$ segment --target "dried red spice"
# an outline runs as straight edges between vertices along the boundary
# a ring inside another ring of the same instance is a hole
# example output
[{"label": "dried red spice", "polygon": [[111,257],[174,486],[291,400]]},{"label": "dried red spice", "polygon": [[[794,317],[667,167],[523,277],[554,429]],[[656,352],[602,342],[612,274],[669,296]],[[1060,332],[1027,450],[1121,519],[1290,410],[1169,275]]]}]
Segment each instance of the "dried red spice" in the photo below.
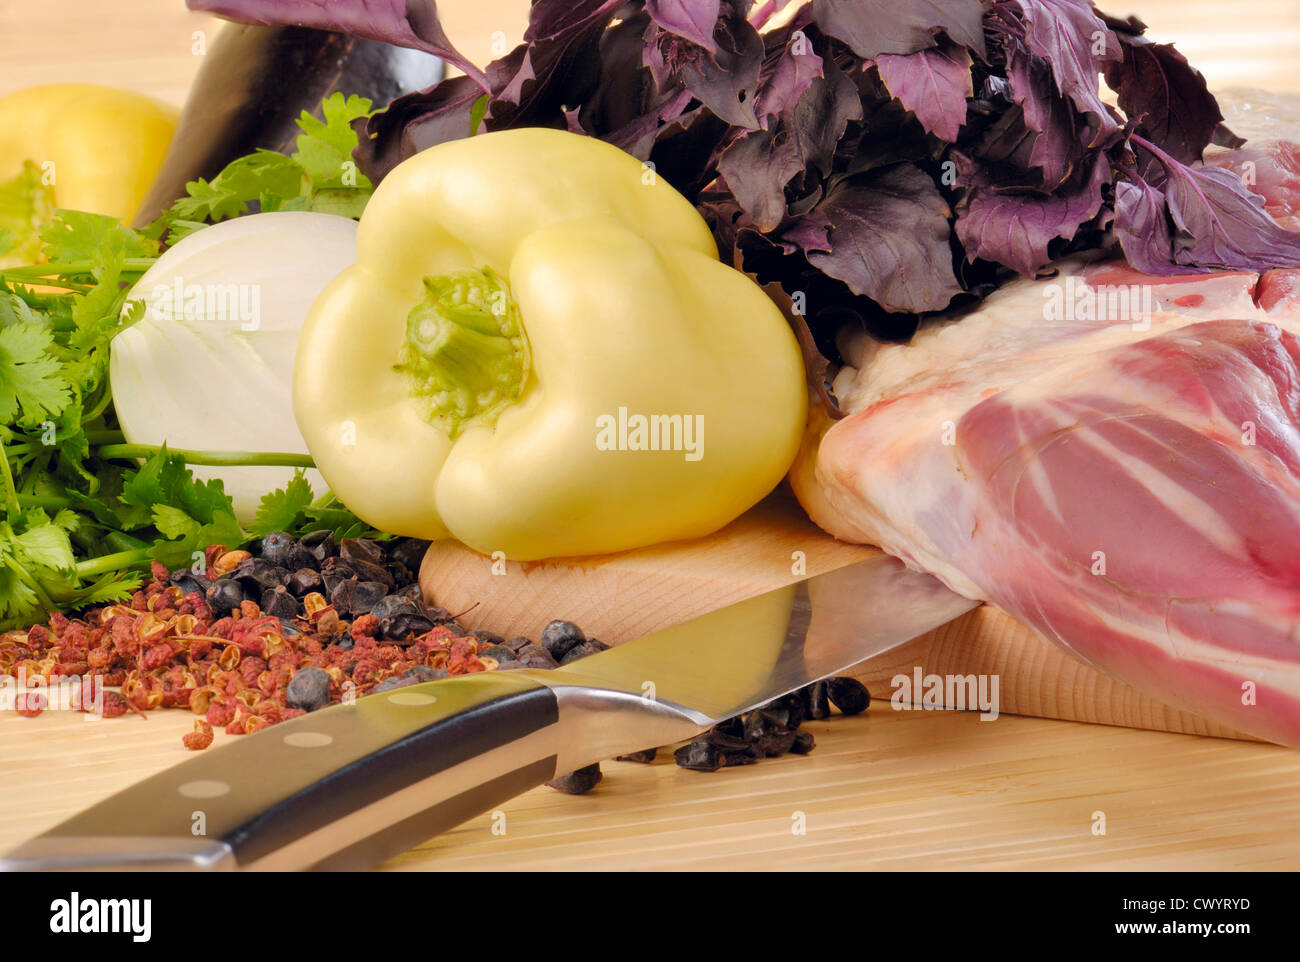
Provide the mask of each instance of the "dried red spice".
[{"label": "dried red spice", "polygon": [[[211,744],[216,727],[235,735],[252,732],[306,713],[288,705],[286,692],[293,677],[304,668],[322,668],[329,677],[329,702],[370,693],[378,684],[419,667],[444,670],[453,676],[497,669],[498,660],[478,657],[479,638],[459,636],[444,624],[394,643],[379,640],[379,620],[368,613],[348,622],[318,593],[303,598],[303,614],[290,627],[249,600],[219,619],[201,595],[170,584],[170,573],[155,563],[150,581],[129,602],[93,609],[74,619],[56,611],[46,624],[0,634],[0,673],[48,681],[53,675],[81,680],[85,711],[94,711],[91,683],[102,687],[98,709],[105,718],[172,708],[187,709],[196,714],[195,730],[181,738],[186,747],[197,751]],[[214,546],[207,551],[208,567],[233,569],[249,555]],[[14,705],[23,715],[36,715],[47,708],[47,700],[28,693]]]},{"label": "dried red spice", "polygon": [[47,700],[44,692],[26,692],[18,695],[15,701],[15,711],[20,715],[26,717],[37,717],[47,706]]},{"label": "dried red spice", "polygon": [[196,719],[193,731],[183,736],[182,741],[185,747],[191,750],[201,750],[210,746],[214,739],[213,726],[203,719]]}]

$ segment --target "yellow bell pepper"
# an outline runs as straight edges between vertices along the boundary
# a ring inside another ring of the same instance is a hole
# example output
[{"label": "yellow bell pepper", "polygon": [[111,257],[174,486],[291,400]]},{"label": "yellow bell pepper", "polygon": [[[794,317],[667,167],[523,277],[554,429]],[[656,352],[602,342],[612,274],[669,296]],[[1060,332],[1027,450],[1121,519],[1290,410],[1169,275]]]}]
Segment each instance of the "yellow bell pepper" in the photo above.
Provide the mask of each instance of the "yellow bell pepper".
[{"label": "yellow bell pepper", "polygon": [[14,232],[16,244],[8,259],[34,261],[40,250],[36,233],[51,217],[55,206],[127,219],[134,214],[159,171],[176,126],[177,110],[138,93],[86,84],[55,84],[24,89],[0,99],[0,227]]},{"label": "yellow bell pepper", "polygon": [[798,344],[779,310],[748,277],[719,262],[713,237],[699,213],[649,167],[602,141],[547,128],[488,133],[428,149],[395,167],[371,198],[358,231],[358,263],[341,273],[313,304],[300,337],[294,377],[294,411],[309,450],[334,493],[365,522],[392,533],[434,539],[450,535],[481,552],[519,560],[602,553],[710,533],[745,511],[779,483],[800,444],[806,405],[804,373]]}]

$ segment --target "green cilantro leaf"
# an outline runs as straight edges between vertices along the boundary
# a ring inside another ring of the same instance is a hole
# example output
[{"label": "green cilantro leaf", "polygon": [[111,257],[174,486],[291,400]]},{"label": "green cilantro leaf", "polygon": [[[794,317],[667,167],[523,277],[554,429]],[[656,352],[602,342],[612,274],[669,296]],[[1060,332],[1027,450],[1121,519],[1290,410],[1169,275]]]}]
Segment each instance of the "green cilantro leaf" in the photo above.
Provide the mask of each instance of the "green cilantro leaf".
[{"label": "green cilantro leaf", "polygon": [[18,620],[31,619],[48,608],[75,567],[75,560],[67,530],[49,519],[43,510],[34,510],[25,514],[17,523],[20,533],[10,523],[0,523],[0,622],[10,624]]},{"label": "green cilantro leaf", "polygon": [[222,511],[234,517],[232,503],[219,478],[202,482],[195,480],[191,471],[181,457],[169,454],[164,444],[161,449],[153,454],[134,472],[128,471],[120,498],[125,504],[152,509],[159,505],[167,505],[179,509],[203,525],[212,523]]},{"label": "green cilantro leaf", "polygon": [[90,262],[102,264],[107,251],[123,258],[152,258],[158,256],[158,245],[143,234],[128,227],[116,218],[80,211],[57,209],[54,221],[41,231],[44,258],[53,264]]},{"label": "green cilantro leaf", "polygon": [[370,195],[369,191],[325,189],[317,192],[310,202],[310,209],[317,212],[358,219],[364,211]]},{"label": "green cilantro leaf", "polygon": [[0,327],[23,323],[41,326],[40,315],[20,297],[9,291],[0,290]]},{"label": "green cilantro leaf", "polygon": [[371,186],[369,180],[358,171],[350,155],[358,143],[357,135],[351,126],[353,120],[370,116],[372,101],[359,96],[344,97],[341,93],[336,92],[323,100],[321,105],[322,121],[304,110],[296,123],[303,132],[297,139],[295,152],[291,158],[301,165],[317,188],[342,186],[368,190]]},{"label": "green cilantro leaf", "polygon": [[249,529],[249,535],[260,538],[276,531],[287,531],[293,528],[300,514],[312,504],[314,494],[302,471],[298,471],[286,486],[263,496],[254,520]]},{"label": "green cilantro leaf", "polygon": [[125,504],[149,510],[151,521],[163,537],[149,549],[149,556],[170,568],[190,566],[195,553],[213,544],[232,546],[244,543],[248,537],[236,520],[232,503],[220,480],[197,481],[181,457],[169,454],[164,445],[133,472],[127,471],[120,499]]},{"label": "green cilantro leaf", "polygon": [[97,605],[111,604],[128,600],[143,584],[143,578],[139,575],[128,574],[121,576],[105,576],[86,588],[77,591],[72,598],[64,600],[64,604],[77,607],[87,607]]},{"label": "green cilantro leaf", "polygon": [[47,520],[38,524],[15,538],[14,542],[23,561],[31,567],[48,569],[55,572],[70,572],[76,565],[67,531],[56,523]]},{"label": "green cilantro leaf", "polygon": [[152,510],[152,515],[156,528],[168,539],[191,537],[197,534],[203,525],[193,519],[181,509],[165,504],[155,504]]},{"label": "green cilantro leaf", "polygon": [[16,420],[25,425],[31,426],[61,412],[72,400],[71,385],[64,375],[62,365],[50,354],[54,342],[50,331],[29,320],[0,327],[0,423],[10,424]]},{"label": "green cilantro leaf", "polygon": [[259,151],[231,162],[210,182],[200,179],[186,185],[187,196],[176,201],[171,210],[176,219],[190,221],[219,221],[243,214],[266,191],[286,198],[302,193],[304,172],[301,166],[284,155],[268,150]]},{"label": "green cilantro leaf", "polygon": [[44,184],[40,170],[29,160],[16,176],[0,184],[0,236],[0,257],[11,264],[31,264],[40,258],[40,228],[52,219],[54,213],[52,188]]},{"label": "green cilantro leaf", "polygon": [[15,559],[8,552],[0,551],[0,624],[7,626],[20,623],[41,611],[35,590],[31,583],[30,578]]},{"label": "green cilantro leaf", "polygon": [[149,557],[160,562],[170,569],[187,567],[210,545],[218,544],[233,547],[245,542],[249,539],[238,523],[232,511],[225,510],[217,511],[210,523],[199,525],[191,519],[186,522],[184,512],[162,505],[154,507],[154,519],[161,525],[166,525],[174,535],[171,540],[157,540],[149,550]]},{"label": "green cilantro leaf", "polygon": [[348,509],[335,500],[323,507],[307,507],[303,512],[307,520],[298,531],[302,534],[323,530],[333,531],[337,542],[347,538],[356,538],[360,537],[382,540],[390,539],[391,535],[373,528],[361,521]]}]

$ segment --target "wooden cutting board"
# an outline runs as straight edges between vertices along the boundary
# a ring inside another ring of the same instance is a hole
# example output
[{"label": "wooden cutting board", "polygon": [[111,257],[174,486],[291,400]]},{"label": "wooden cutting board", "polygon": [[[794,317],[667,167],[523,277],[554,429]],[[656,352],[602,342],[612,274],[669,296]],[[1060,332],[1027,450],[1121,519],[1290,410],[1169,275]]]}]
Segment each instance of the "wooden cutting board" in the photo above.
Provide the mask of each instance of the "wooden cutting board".
[{"label": "wooden cutting board", "polygon": [[[610,644],[619,644],[794,581],[859,561],[879,552],[874,548],[840,543],[814,526],[787,492],[778,492],[717,534],[701,540],[660,545],[610,556],[517,564],[489,558],[452,542],[432,545],[421,569],[421,583],[427,596],[452,612],[468,627],[489,629],[508,638],[524,635],[537,639],[548,620],[563,617]],[[994,607],[985,605],[930,633],[853,669],[875,698],[888,702],[894,691],[892,678],[922,669],[922,675],[998,675],[1000,712],[1192,734],[1250,738],[1209,721],[1157,702],[1099,672]]]}]

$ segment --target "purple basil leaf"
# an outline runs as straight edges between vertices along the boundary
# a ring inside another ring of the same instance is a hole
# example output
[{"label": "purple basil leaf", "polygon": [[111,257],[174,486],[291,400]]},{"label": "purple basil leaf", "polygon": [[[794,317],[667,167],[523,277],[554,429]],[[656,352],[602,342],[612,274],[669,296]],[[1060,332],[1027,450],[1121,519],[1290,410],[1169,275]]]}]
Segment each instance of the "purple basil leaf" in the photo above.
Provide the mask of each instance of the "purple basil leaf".
[{"label": "purple basil leaf", "polygon": [[834,169],[828,180],[827,188],[832,189],[843,179],[870,171],[891,167],[903,161],[937,163],[948,146],[927,133],[914,114],[888,93],[875,68],[853,72],[863,108],[863,118],[841,142],[837,149]]},{"label": "purple basil leaf", "polygon": [[[1060,94],[1069,99],[1082,111],[1110,120],[1110,113],[1100,97],[1099,75],[1105,64],[1122,59],[1119,40],[1098,16],[1089,0],[999,0],[995,8],[1003,21],[1018,20],[1019,24],[1011,25],[1011,36],[1021,36],[1023,42],[1014,46],[1008,58],[1008,70],[1015,72],[1018,62],[1024,67],[1028,58],[1039,58],[1048,65]],[[1014,88],[1017,78],[1011,76]]]},{"label": "purple basil leaf", "polygon": [[814,78],[799,97],[792,110],[787,110],[783,116],[806,168],[824,179],[831,174],[835,151],[849,123],[863,118],[863,106],[853,82],[832,60],[823,62],[823,76]]},{"label": "purple basil leaf", "polygon": [[649,21],[645,14],[638,14],[610,26],[601,37],[598,48],[600,83],[586,102],[580,106],[583,128],[597,136],[624,126],[644,113],[652,102],[662,99],[650,73],[643,65],[644,33]]},{"label": "purple basil leaf", "polygon": [[789,132],[780,124],[771,129],[754,131],[738,139],[722,153],[717,167],[736,200],[760,231],[767,232],[778,226],[787,214],[785,187],[803,168],[799,152]]},{"label": "purple basil leaf", "polygon": [[601,38],[614,13],[613,6],[592,4],[593,12],[586,18],[571,18],[566,29],[519,46],[505,57],[489,65],[486,75],[492,92],[487,125],[490,130],[521,126],[564,126],[563,108],[583,102],[594,93],[599,81],[600,67],[598,52]]},{"label": "purple basil leaf", "polygon": [[830,226],[829,236],[815,219],[782,235],[785,239],[797,243],[806,253],[810,263],[828,275],[845,283],[855,294],[864,295],[889,311],[924,312],[942,310],[961,289],[953,272],[948,208],[931,177],[913,164],[904,163],[876,174],[861,175],[844,180],[818,205],[817,212]]},{"label": "purple basil leaf", "polygon": [[466,75],[445,79],[428,90],[404,95],[390,102],[386,109],[367,118],[359,118],[352,124],[358,135],[358,145],[353,155],[361,171],[376,185],[397,164],[423,149],[451,140],[460,139],[470,135],[471,115],[474,103],[485,94],[474,80]]},{"label": "purple basil leaf", "polygon": [[986,59],[983,23],[985,4],[980,0],[882,0],[878,3],[859,0],[812,0],[813,18],[822,31],[845,42],[860,58],[871,60],[882,54],[905,55],[937,45],[936,36],[941,30],[955,43],[968,47],[982,60]]},{"label": "purple basil leaf", "polygon": [[1110,161],[1103,153],[1095,155],[1090,172],[1071,187],[1064,187],[1050,194],[1034,191],[1012,192],[992,184],[986,172],[971,173],[970,161],[958,154],[959,182],[969,179],[970,185],[957,205],[956,234],[965,249],[968,260],[980,259],[1005,265],[1027,276],[1034,276],[1039,269],[1050,262],[1049,245],[1057,238],[1071,238],[1101,211],[1104,199],[1103,188],[1111,179]]},{"label": "purple basil leaf", "polygon": [[533,0],[529,13],[529,22],[523,38],[525,43],[532,43],[539,40],[551,39],[583,30],[598,20],[609,21],[626,0]]},{"label": "purple basil leaf", "polygon": [[[1034,88],[1034,93],[1018,100],[1026,126],[1037,133],[1029,153],[1029,165],[1042,171],[1041,187],[1046,190],[1054,190],[1085,162],[1090,146],[1099,135],[1097,115],[1081,113],[1069,99],[1059,93],[1053,81],[1050,67],[1039,58],[1030,58],[1016,64],[1012,69],[1013,82],[1023,90],[1028,84]],[[1118,134],[1118,128],[1107,115],[1106,120],[1110,134]]]},{"label": "purple basil leaf", "polygon": [[185,0],[190,9],[209,13],[242,23],[258,25],[298,25],[339,32],[364,38],[422,50],[440,57],[474,79],[482,86],[486,86],[482,71],[455,49],[441,27],[435,0]]},{"label": "purple basil leaf", "polygon": [[659,89],[649,71],[643,67],[644,34],[650,19],[643,13],[623,19],[606,30],[599,41],[599,69],[600,81],[590,97],[580,107],[578,117],[583,131],[612,143],[641,160],[647,160],[662,126],[679,118],[693,99],[689,92],[679,88]]},{"label": "purple basil leaf", "polygon": [[[1270,268],[1300,267],[1300,233],[1289,231],[1278,225],[1266,211],[1263,199],[1247,190],[1238,175],[1229,169],[1217,167],[1190,167],[1157,150],[1153,150],[1168,174],[1164,190],[1170,216],[1174,225],[1174,262],[1183,266],[1263,271]],[[1143,147],[1151,151],[1151,145],[1143,143]]]},{"label": "purple basil leaf", "polygon": [[721,21],[722,29],[715,32],[716,50],[712,53],[653,24],[647,30],[644,60],[662,90],[679,85],[688,90],[717,116],[731,125],[753,130],[760,126],[755,111],[757,87],[765,52],[762,37],[744,17],[728,10]]},{"label": "purple basil leaf", "polygon": [[[1031,182],[1027,174],[1036,167],[1034,162],[1036,149],[1041,138],[1040,134],[1029,127],[1025,120],[1023,108],[1016,103],[1002,112],[972,143],[963,147],[975,158],[984,164],[1005,167],[1009,173],[1005,176],[1009,185],[1013,180],[1022,185],[1042,187],[1045,180],[1041,173],[1036,182]],[[1069,166],[1069,155],[1063,155],[1060,162],[1063,168]]]},{"label": "purple basil leaf", "polygon": [[[1020,175],[1004,179],[1003,187],[1035,186],[1046,192],[1054,192],[1081,170],[1090,169],[1097,151],[1111,146],[1122,134],[1111,109],[1100,99],[1098,74],[1106,64],[1121,57],[1118,39],[1085,0],[997,0],[989,17],[989,28],[1004,59],[1010,95],[1019,110],[1009,110],[984,133],[973,154],[976,158],[1010,163]],[[1039,171],[1037,183],[1024,175],[1033,170]]]},{"label": "purple basil leaf", "polygon": [[793,31],[781,46],[770,52],[761,70],[757,97],[756,114],[761,126],[766,127],[769,119],[779,115],[794,105],[815,78],[823,77],[822,58],[813,50],[812,43],[802,31]]},{"label": "purple basil leaf", "polygon": [[601,138],[641,160],[648,159],[659,133],[666,125],[679,118],[693,98],[689,91],[683,90],[662,95],[659,101],[647,110],[621,127],[607,133]]},{"label": "purple basil leaf", "polygon": [[1229,149],[1238,149],[1247,143],[1246,139],[1238,136],[1224,124],[1220,123],[1216,126],[1210,141],[1215,145]]},{"label": "purple basil leaf", "polygon": [[655,166],[655,171],[694,204],[702,193],[717,177],[717,162],[723,146],[728,142],[734,130],[704,105],[692,101],[695,105],[661,127],[655,135],[650,160]]},{"label": "purple basil leaf", "polygon": [[785,225],[778,238],[768,238],[769,241],[780,245],[786,255],[799,251],[807,255],[813,252],[829,253],[833,250],[830,235],[833,225],[825,210],[815,209]]},{"label": "purple basil leaf", "polygon": [[491,62],[486,66],[485,75],[494,101],[500,100],[517,107],[520,95],[519,91],[525,79],[535,79],[530,56],[531,45],[527,43],[520,43],[506,54]]},{"label": "purple basil leaf", "polygon": [[877,58],[876,65],[882,80],[892,95],[914,114],[926,130],[947,141],[956,141],[967,115],[967,98],[973,95],[970,54],[966,48],[947,44],[907,55],[884,54]]},{"label": "purple basil leaf", "polygon": [[1163,192],[1133,172],[1126,175],[1116,183],[1114,232],[1129,265],[1139,271],[1154,275],[1187,273],[1189,269],[1176,267],[1172,259],[1173,244],[1166,199]]},{"label": "purple basil leaf", "polygon": [[711,53],[717,50],[713,35],[715,26],[720,16],[720,0],[646,0],[646,11],[652,20],[663,29],[695,44]]},{"label": "purple basil leaf", "polygon": [[1099,10],[1094,10],[1105,25],[1115,32],[1135,36],[1145,33],[1147,26],[1137,15],[1130,15],[1124,18],[1111,15]]},{"label": "purple basil leaf", "polygon": [[1190,163],[1201,159],[1204,149],[1213,139],[1223,120],[1216,100],[1207,87],[1204,77],[1170,44],[1149,42],[1144,38],[1119,34],[1124,60],[1106,66],[1105,81],[1118,94],[1118,104],[1128,117],[1138,122],[1138,132],[1182,163]]},{"label": "purple basil leaf", "polygon": [[831,60],[825,63],[826,75],[812,80],[792,109],[786,111],[771,129],[753,131],[739,138],[722,153],[718,168],[742,209],[748,214],[757,228],[764,232],[774,230],[787,215],[785,188],[796,175],[809,171],[821,179],[830,173],[834,151],[849,121],[862,118],[862,106],[852,81]]}]

